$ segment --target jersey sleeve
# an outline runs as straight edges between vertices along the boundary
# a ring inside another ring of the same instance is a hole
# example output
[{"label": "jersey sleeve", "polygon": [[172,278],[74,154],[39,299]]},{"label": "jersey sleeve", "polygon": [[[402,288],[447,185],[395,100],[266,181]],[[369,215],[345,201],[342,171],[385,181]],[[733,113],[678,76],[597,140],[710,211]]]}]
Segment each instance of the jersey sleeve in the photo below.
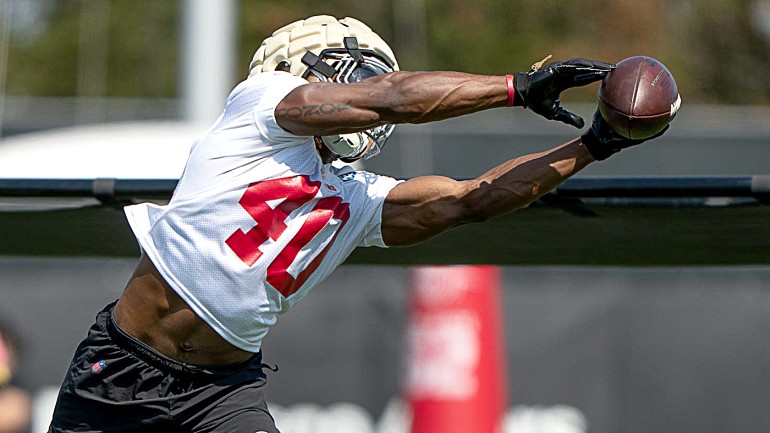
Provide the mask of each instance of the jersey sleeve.
[{"label": "jersey sleeve", "polygon": [[385,200],[390,190],[403,181],[385,176],[375,175],[371,173],[365,172],[367,176],[373,176],[375,181],[368,190],[372,203],[376,206],[373,212],[373,215],[369,222],[365,234],[358,246],[365,247],[373,246],[385,248],[388,247],[383,240],[381,231],[382,219],[382,211]]},{"label": "jersey sleeve", "polygon": [[362,247],[374,246],[379,247],[387,247],[382,238],[381,226],[382,222],[382,211],[385,200],[389,192],[397,185],[404,181],[365,171],[355,171],[347,167],[338,172],[338,176],[342,181],[347,194],[358,211],[360,220],[358,223],[361,228],[360,236],[357,242],[357,246]]},{"label": "jersey sleeve", "polygon": [[283,99],[289,93],[296,88],[309,83],[305,80],[285,72],[274,72],[269,81],[269,85],[254,108],[253,112],[254,120],[259,131],[266,139],[274,143],[279,143],[293,141],[297,140],[297,136],[283,129],[277,122],[275,118],[275,108]]}]

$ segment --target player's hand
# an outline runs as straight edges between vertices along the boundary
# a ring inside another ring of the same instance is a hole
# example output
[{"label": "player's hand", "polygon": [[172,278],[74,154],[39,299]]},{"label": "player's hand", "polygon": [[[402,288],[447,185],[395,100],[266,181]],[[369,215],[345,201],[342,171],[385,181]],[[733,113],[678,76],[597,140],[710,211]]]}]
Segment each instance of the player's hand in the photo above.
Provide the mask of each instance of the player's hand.
[{"label": "player's hand", "polygon": [[603,118],[599,110],[597,110],[594,115],[593,121],[591,126],[581,137],[583,144],[596,160],[603,160],[609,157],[623,149],[640,144],[648,140],[656,138],[664,134],[669,129],[668,125],[659,133],[651,137],[644,139],[630,139],[622,136],[615,131]]},{"label": "player's hand", "polygon": [[564,61],[553,62],[543,66],[535,64],[529,72],[515,74],[514,86],[516,93],[513,105],[528,108],[534,112],[548,119],[560,121],[581,129],[585,123],[582,118],[560,106],[560,93],[567,89],[586,85],[600,80],[616,67],[612,64],[580,58],[575,58]]}]

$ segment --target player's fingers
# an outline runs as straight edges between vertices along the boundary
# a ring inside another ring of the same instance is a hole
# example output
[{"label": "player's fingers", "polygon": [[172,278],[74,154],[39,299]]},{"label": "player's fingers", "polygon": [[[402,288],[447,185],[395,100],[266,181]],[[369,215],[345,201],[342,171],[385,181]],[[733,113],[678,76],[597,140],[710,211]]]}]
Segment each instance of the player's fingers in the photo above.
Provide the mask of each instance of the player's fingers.
[{"label": "player's fingers", "polygon": [[579,129],[583,128],[585,124],[584,120],[579,116],[559,106],[554,114],[553,119],[575,127]]},{"label": "player's fingers", "polygon": [[590,63],[590,68],[594,70],[608,73],[609,72],[616,68],[615,64],[608,63],[600,61],[592,60],[587,61]]},{"label": "player's fingers", "polygon": [[573,58],[560,63],[566,66],[573,68],[590,70],[598,72],[603,72],[607,73],[614,69],[615,69],[616,65],[610,63],[599,61],[582,58]]},{"label": "player's fingers", "polygon": [[611,64],[602,62],[579,58],[575,58],[561,63],[553,68],[562,79],[561,80],[567,88],[572,87],[583,86],[603,79],[616,66]]},{"label": "player's fingers", "polygon": [[575,71],[570,78],[571,83],[570,84],[571,87],[582,86],[596,82],[602,80],[606,76],[608,72],[590,71]]},{"label": "player's fingers", "polygon": [[602,79],[614,69],[615,65],[595,60],[576,58],[561,62],[554,67],[560,75],[570,77],[575,85],[585,85]]}]

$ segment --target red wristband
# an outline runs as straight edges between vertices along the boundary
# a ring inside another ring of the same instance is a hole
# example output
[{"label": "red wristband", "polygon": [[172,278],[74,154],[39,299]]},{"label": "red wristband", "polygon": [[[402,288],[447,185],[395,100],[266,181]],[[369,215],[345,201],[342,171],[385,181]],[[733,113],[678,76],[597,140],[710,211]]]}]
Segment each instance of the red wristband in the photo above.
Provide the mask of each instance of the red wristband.
[{"label": "red wristband", "polygon": [[509,74],[505,76],[506,80],[508,94],[507,92],[507,101],[506,106],[509,107],[513,106],[515,96],[514,83],[514,79],[513,75]]}]

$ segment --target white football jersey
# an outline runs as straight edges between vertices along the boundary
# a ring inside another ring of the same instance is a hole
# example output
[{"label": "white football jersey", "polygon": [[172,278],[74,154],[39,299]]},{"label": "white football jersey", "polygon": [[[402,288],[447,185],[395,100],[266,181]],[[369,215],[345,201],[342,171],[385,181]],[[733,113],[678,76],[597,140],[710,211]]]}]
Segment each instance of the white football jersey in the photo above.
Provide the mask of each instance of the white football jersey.
[{"label": "white football jersey", "polygon": [[356,246],[384,246],[380,229],[382,205],[387,194],[400,181],[347,167],[339,168],[322,164],[311,137],[296,136],[284,130],[275,121],[274,108],[289,92],[307,81],[284,72],[260,73],[239,84],[228,97],[223,114],[207,132],[193,144],[185,170],[169,203],[164,206],[146,203],[125,207],[128,221],[140,245],[166,280],[197,314],[230,343],[244,350],[256,352],[271,325],[346,259]]}]

